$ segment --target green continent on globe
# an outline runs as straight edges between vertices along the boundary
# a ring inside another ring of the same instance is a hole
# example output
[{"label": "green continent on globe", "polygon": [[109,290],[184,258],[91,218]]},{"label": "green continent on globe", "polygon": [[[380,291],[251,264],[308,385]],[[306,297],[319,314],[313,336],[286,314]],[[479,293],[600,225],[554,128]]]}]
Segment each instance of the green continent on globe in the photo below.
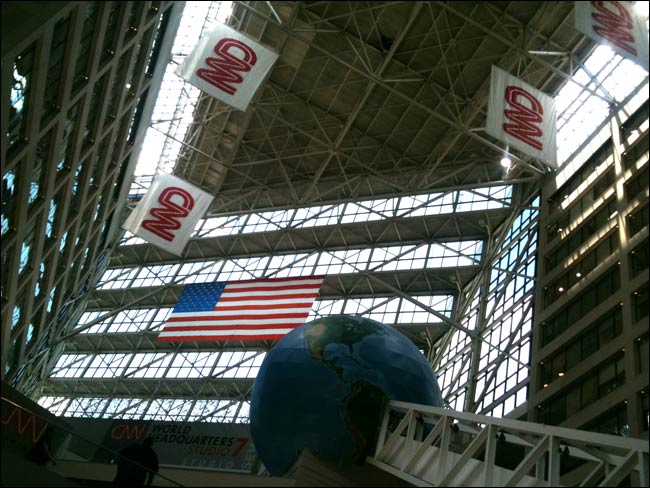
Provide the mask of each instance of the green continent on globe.
[{"label": "green continent on globe", "polygon": [[324,351],[328,344],[340,344],[347,345],[350,353],[353,354],[353,345],[361,341],[366,337],[375,334],[382,335],[386,333],[376,324],[370,321],[352,321],[333,327],[325,320],[312,322],[305,330],[304,334],[307,341],[310,354],[313,359],[325,365],[333,370],[340,379],[344,370],[336,364],[337,360],[327,360],[324,356]]},{"label": "green continent on globe", "polygon": [[385,405],[389,399],[382,389],[364,381],[357,381],[352,384],[352,390],[343,400],[342,409],[346,426],[353,436],[355,441],[354,449],[351,456],[352,462],[362,464],[376,440],[377,430]]}]

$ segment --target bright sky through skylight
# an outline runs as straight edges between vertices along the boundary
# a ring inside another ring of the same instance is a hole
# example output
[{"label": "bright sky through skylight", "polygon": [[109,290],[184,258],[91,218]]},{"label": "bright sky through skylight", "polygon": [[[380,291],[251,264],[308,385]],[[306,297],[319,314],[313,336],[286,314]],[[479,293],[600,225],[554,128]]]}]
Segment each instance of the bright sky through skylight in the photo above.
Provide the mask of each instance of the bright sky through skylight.
[{"label": "bright sky through skylight", "polygon": [[[606,101],[584,90],[577,83],[568,82],[556,97],[558,117],[558,159],[560,163],[560,170],[556,175],[556,185],[559,187],[571,177],[584,161],[584,154],[577,157],[583,144],[587,141],[587,151],[581,151],[589,155],[598,148],[610,135],[608,128],[598,130],[610,114],[610,106]],[[606,98],[613,98],[618,106],[623,101],[641,85],[647,85],[642,91],[647,92],[648,74],[642,67],[618,55],[608,46],[599,45],[584,63],[584,68],[578,69],[573,77],[576,82],[588,87]],[[646,30],[648,26],[648,1],[640,1],[635,4],[636,12],[646,19]],[[648,95],[642,94],[641,98],[645,100]],[[628,115],[631,107],[626,107]],[[636,103],[632,110],[638,108]]]},{"label": "bright sky through skylight", "polygon": [[[593,95],[574,83],[567,83],[556,97],[557,109],[560,116],[558,122],[558,146],[559,160],[564,162],[609,115],[609,106],[604,100]],[[645,70],[634,63],[617,55],[608,46],[598,46],[584,64],[587,69],[602,84],[602,88],[597,88],[590,75],[581,67],[572,78],[582,85],[597,90],[600,95],[613,97],[618,103],[625,99],[647,76]]]},{"label": "bright sky through skylight", "polygon": [[158,167],[165,172],[171,173],[181,146],[180,141],[184,140],[187,129],[191,123],[195,106],[201,91],[182,80],[175,72],[177,67],[192,50],[202,36],[210,32],[219,23],[225,23],[232,12],[232,2],[209,2],[195,1],[187,2],[172,51],[172,59],[167,66],[163,81],[153,114],[151,124],[147,131],[142,149],[135,172],[136,177],[143,175],[154,175]]}]

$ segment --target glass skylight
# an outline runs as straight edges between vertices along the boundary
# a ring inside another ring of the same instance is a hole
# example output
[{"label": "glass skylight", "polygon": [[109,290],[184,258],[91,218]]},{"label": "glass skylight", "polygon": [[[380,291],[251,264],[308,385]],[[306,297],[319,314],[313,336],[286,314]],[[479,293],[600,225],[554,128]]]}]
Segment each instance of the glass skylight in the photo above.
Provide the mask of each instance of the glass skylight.
[{"label": "glass skylight", "polygon": [[[303,228],[359,222],[367,222],[373,220],[385,220],[397,217],[404,218],[486,210],[507,207],[511,204],[512,186],[493,186],[467,190],[432,193],[386,199],[373,199],[335,205],[326,205],[287,210],[253,213],[236,216],[219,216],[202,219],[196,226],[193,236],[201,238],[279,230],[291,228]],[[144,243],[146,242],[127,231],[119,245],[125,246]]]},{"label": "glass skylight", "polygon": [[[561,168],[556,178],[559,187],[580,167],[576,163],[566,167],[566,162],[572,162],[580,148],[588,141],[587,154],[591,154],[610,136],[608,128],[599,130],[610,114],[610,105],[604,100],[592,94],[577,84],[569,81],[555,97],[558,115],[558,158]],[[600,94],[605,98],[611,98],[613,102],[619,105],[638,88],[648,83],[648,74],[642,67],[618,55],[608,46],[599,45],[584,63],[584,68],[578,69],[573,78],[577,82]],[[639,106],[626,107],[626,112],[631,113]],[[643,95],[637,103],[640,104],[647,96]],[[643,91],[647,94],[647,87]]]},{"label": "glass skylight", "polygon": [[228,1],[205,2],[199,1],[188,1],[186,5],[172,51],[172,58],[168,63],[152,117],[151,125],[148,129],[135,171],[136,179],[130,192],[143,193],[151,183],[150,176],[155,174],[158,169],[170,173],[175,163],[187,130],[192,122],[194,109],[199,98],[200,90],[187,83],[175,73],[176,68],[192,50],[203,35],[211,31],[217,23],[225,23],[232,11],[232,2]]},{"label": "glass skylight", "polygon": [[97,289],[121,289],[146,286],[162,286],[174,282],[183,284],[214,281],[227,281],[274,277],[325,275],[364,272],[425,269],[437,269],[479,265],[483,244],[481,240],[460,241],[399,246],[379,246],[372,248],[354,248],[313,253],[310,260],[306,254],[285,254],[281,260],[269,257],[242,258],[192,263],[193,266],[172,265],[107,269],[98,283]]}]

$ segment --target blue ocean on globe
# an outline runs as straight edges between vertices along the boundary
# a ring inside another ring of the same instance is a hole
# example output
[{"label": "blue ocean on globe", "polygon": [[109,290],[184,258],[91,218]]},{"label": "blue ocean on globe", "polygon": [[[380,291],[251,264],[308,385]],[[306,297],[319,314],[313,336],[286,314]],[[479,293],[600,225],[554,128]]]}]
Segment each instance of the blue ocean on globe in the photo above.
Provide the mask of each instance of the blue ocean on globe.
[{"label": "blue ocean on globe", "polygon": [[362,463],[374,446],[384,406],[390,399],[441,407],[443,403],[440,390],[431,367],[416,346],[400,332],[376,321],[356,316],[337,315],[311,321],[295,329],[280,340],[266,356],[254,383],[250,409],[252,438],[261,460],[272,475],[282,475],[293,465],[301,451],[306,448],[323,461],[338,463]]}]

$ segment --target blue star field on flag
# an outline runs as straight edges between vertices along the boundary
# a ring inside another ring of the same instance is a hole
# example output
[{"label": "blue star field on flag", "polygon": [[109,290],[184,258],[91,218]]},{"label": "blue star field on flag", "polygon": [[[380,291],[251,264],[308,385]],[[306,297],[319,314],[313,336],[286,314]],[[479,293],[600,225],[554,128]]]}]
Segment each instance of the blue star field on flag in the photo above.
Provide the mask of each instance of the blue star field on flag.
[{"label": "blue star field on flag", "polygon": [[211,283],[203,283],[186,285],[180,298],[173,311],[174,313],[186,312],[209,311],[213,310],[225,287],[228,282],[213,282]]}]

